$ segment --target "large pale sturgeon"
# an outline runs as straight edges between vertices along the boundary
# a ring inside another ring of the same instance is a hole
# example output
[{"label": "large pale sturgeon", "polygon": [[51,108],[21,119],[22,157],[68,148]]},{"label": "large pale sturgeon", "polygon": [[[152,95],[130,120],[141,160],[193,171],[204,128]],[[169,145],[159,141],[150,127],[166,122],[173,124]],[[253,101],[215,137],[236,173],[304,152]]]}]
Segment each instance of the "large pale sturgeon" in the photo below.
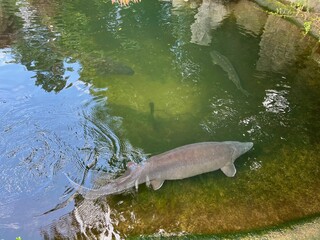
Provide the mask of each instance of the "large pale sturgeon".
[{"label": "large pale sturgeon", "polygon": [[219,65],[228,75],[229,78],[244,95],[249,96],[249,94],[241,85],[239,77],[237,73],[237,72],[232,64],[228,59],[228,58],[223,55],[217,51],[213,50],[210,54],[212,59],[213,64]]},{"label": "large pale sturgeon", "polygon": [[81,194],[87,199],[95,199],[104,195],[108,195],[121,193],[133,187],[137,189],[139,184],[145,183],[149,186],[150,184],[154,190],[159,189],[163,184],[165,180],[175,180],[182,179],[209,172],[221,169],[224,174],[229,177],[233,177],[236,173],[236,169],[233,162],[240,156],[248,151],[252,148],[253,144],[252,142],[245,142],[227,141],[225,142],[206,142],[196,143],[179,147],[161,154],[153,156],[148,159],[144,162],[140,164],[129,162],[127,166],[127,170],[123,175],[100,188],[96,189],[91,189],[81,186],[68,178],[75,188]]}]

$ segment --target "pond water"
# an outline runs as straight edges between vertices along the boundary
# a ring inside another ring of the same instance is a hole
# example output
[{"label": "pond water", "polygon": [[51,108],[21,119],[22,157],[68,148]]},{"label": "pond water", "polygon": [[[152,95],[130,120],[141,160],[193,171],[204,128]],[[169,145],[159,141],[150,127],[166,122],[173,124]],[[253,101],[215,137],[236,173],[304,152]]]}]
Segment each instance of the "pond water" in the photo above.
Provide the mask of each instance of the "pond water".
[{"label": "pond water", "polygon": [[[320,53],[319,42],[301,32],[297,27],[274,15],[270,15],[253,3],[245,0],[227,3],[216,1],[164,1],[146,0],[128,7],[113,5],[109,1],[57,0],[45,1],[29,0],[2,0],[0,7],[0,239],[14,239],[19,236],[25,239],[118,239],[141,236],[211,235],[243,232],[275,226],[299,219],[320,215],[320,159],[318,154],[320,149]],[[255,144],[252,150],[236,160],[237,174],[234,178],[228,178],[219,171],[177,181],[167,181],[161,189],[154,191],[142,186],[137,190],[115,196],[106,196],[93,201],[85,200],[75,191],[66,176],[87,187],[98,187],[123,172],[127,163],[144,161],[150,156],[190,143],[205,141],[223,141],[227,140],[251,141]]]}]

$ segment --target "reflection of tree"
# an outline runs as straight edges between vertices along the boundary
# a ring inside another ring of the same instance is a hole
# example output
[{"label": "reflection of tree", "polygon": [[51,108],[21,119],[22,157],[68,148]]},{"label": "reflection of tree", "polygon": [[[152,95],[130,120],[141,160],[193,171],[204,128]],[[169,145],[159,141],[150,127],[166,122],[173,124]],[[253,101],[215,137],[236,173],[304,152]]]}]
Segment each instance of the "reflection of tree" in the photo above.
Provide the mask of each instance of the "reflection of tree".
[{"label": "reflection of tree", "polygon": [[46,71],[40,72],[42,71],[36,71],[36,80],[35,84],[38,86],[40,85],[44,89],[49,92],[53,91],[58,92],[62,90],[66,85],[66,79],[64,79],[63,75],[64,71],[63,64],[60,62],[51,67],[53,68],[51,69],[59,68],[62,73],[56,73],[56,71],[50,69]]},{"label": "reflection of tree", "polygon": [[[83,9],[74,7],[82,1],[62,2],[59,6],[56,1],[38,1],[34,0],[31,5],[27,2],[19,2],[20,17],[24,20],[22,31],[23,38],[20,38],[15,47],[17,59],[31,71],[35,73],[35,84],[49,92],[53,91],[58,92],[71,84],[67,84],[68,78],[65,74],[66,71],[65,66],[65,61],[73,62],[78,61],[90,72],[92,68],[96,69],[95,73],[104,74],[124,74],[129,75],[133,74],[133,70],[125,65],[113,61],[102,53],[100,44],[96,42],[96,25],[101,22],[104,17],[98,15],[103,12],[98,10],[102,3],[97,1],[92,8],[97,8],[98,16],[92,17],[93,12],[87,8]],[[118,13],[115,7],[108,16],[108,26],[118,26],[113,22],[118,22],[114,15]],[[120,36],[116,30],[115,35]],[[115,29],[110,29],[111,33]],[[58,17],[55,12],[59,13]],[[100,51],[100,54],[95,54]]]},{"label": "reflection of tree", "polygon": [[66,86],[66,80],[64,76],[65,70],[63,66],[64,55],[56,48],[56,43],[59,38],[59,34],[51,29],[47,26],[43,25],[37,11],[26,2],[21,2],[19,6],[20,16],[23,20],[23,25],[22,30],[23,37],[19,38],[15,46],[16,55],[18,59],[29,71],[35,71],[36,85],[41,85],[47,92],[53,91],[58,92]]},{"label": "reflection of tree", "polygon": [[[150,55],[151,62],[158,60],[151,55],[154,47],[143,41],[157,37],[158,32],[150,33],[146,29],[152,28],[160,22],[162,33],[168,35],[168,43],[164,43],[164,46],[171,46],[170,50],[174,56],[173,64],[183,77],[195,80],[200,70],[199,64],[191,58],[187,48],[190,38],[190,31],[185,21],[191,22],[193,18],[192,11],[175,15],[170,14],[169,3],[158,3],[151,6],[147,2],[135,5],[128,9],[113,5],[109,2],[95,0],[89,5],[82,0],[70,1],[46,1],[34,0],[30,3],[22,1],[19,6],[24,25],[23,30],[24,38],[17,43],[16,51],[20,61],[31,71],[35,72],[36,84],[43,87],[47,91],[53,91],[58,92],[70,84],[65,76],[64,62],[66,58],[80,62],[82,66],[82,75],[85,81],[90,81],[98,75],[119,74],[131,75],[135,71],[120,62],[124,61],[139,66],[143,61],[137,63],[136,58],[141,54],[137,51],[141,48],[143,59]],[[150,22],[143,19],[151,19],[151,14],[158,11],[160,13]],[[158,71],[162,74],[161,68],[157,67],[152,71]],[[145,10],[151,7],[155,8],[150,12]],[[177,40],[172,44],[172,38]],[[144,71],[150,71],[144,66]],[[168,21],[173,21],[169,26]],[[144,53],[149,50],[149,55]]]},{"label": "reflection of tree", "polygon": [[21,27],[21,22],[19,21],[19,17],[15,16],[15,11],[17,8],[14,1],[5,2],[5,4],[2,0],[0,3],[0,48],[10,45],[14,39],[18,29]]}]

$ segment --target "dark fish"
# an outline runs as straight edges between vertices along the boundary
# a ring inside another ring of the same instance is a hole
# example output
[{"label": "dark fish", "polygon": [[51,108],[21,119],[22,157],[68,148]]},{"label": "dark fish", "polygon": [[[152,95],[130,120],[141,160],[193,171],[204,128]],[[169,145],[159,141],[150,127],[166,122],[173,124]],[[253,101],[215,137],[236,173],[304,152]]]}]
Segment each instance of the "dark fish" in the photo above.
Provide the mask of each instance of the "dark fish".
[{"label": "dark fish", "polygon": [[125,65],[121,63],[108,58],[108,59],[101,60],[96,62],[95,67],[98,74],[103,75],[132,75],[134,74],[134,70],[128,66]]},{"label": "dark fish", "polygon": [[210,53],[212,60],[213,64],[217,64],[218,65],[226,72],[227,72],[229,78],[244,95],[249,96],[249,94],[246,90],[242,88],[239,77],[235,69],[229,60],[224,56],[217,51],[213,51]]}]

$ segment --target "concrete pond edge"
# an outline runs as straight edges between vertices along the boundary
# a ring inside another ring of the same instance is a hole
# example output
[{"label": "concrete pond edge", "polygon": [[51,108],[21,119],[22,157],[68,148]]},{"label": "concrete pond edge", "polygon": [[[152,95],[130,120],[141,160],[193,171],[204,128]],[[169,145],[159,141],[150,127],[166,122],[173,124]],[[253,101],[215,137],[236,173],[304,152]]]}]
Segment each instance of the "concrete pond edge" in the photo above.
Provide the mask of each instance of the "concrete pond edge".
[{"label": "concrete pond edge", "polygon": [[258,5],[273,13],[277,14],[292,22],[303,30],[305,31],[307,24],[309,28],[307,33],[314,37],[315,38],[320,41],[320,13],[319,13],[304,11],[299,12],[291,5],[285,4],[279,1],[275,0],[254,0]]},{"label": "concrete pond edge", "polygon": [[320,239],[320,216],[318,213],[317,215],[311,216],[305,218],[287,222],[276,226],[272,226],[260,229],[259,229],[236,233],[212,234],[197,235],[197,234],[190,235],[186,233],[168,233],[163,230],[158,233],[152,235],[146,236],[141,235],[139,236],[133,236],[126,239],[137,240],[170,239],[182,240],[186,239],[191,240],[199,240],[197,239],[206,240],[271,240],[315,240]]}]

